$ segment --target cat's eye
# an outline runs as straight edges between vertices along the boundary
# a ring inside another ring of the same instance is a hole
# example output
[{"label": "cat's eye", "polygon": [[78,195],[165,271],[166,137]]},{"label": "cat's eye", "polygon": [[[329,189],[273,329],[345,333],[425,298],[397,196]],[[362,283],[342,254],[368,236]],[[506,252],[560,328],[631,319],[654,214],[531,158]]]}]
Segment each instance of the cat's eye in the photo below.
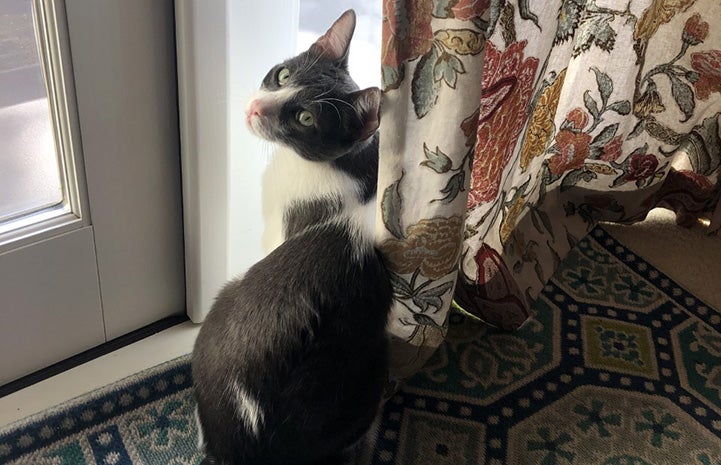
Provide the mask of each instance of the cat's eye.
[{"label": "cat's eye", "polygon": [[314,123],[314,117],[312,113],[306,110],[305,110],[298,112],[297,118],[298,122],[302,125],[308,127],[312,126]]},{"label": "cat's eye", "polygon": [[277,77],[277,81],[280,86],[286,85],[290,78],[290,70],[287,68],[283,68],[278,72]]}]

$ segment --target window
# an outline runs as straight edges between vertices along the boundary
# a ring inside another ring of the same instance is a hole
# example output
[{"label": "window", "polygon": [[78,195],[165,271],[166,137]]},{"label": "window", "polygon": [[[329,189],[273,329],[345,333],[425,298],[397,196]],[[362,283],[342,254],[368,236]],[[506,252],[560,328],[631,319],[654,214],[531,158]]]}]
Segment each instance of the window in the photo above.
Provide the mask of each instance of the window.
[{"label": "window", "polygon": [[67,107],[67,91],[63,77],[63,60],[69,59],[61,54],[54,9],[46,7],[46,2],[30,0],[2,0],[0,4],[0,142],[0,246],[25,237],[36,236],[44,232],[77,223],[80,218],[79,198],[73,155],[69,111]]}]

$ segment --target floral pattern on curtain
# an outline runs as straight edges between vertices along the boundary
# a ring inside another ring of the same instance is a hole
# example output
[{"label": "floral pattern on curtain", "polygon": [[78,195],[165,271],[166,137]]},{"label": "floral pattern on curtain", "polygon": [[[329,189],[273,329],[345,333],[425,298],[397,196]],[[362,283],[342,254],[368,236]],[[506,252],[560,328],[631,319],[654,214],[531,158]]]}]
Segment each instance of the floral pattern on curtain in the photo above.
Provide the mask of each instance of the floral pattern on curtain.
[{"label": "floral pattern on curtain", "polygon": [[445,337],[445,325],[456,279],[462,244],[469,181],[481,91],[479,86],[485,41],[480,13],[488,6],[478,2],[464,0],[453,3],[423,0],[384,0],[382,70],[384,95],[382,103],[380,151],[378,239],[392,277],[395,302],[389,324],[389,331],[393,336],[390,391],[395,387],[395,381],[410,376],[421,366]]},{"label": "floral pattern on curtain", "polygon": [[635,222],[656,205],[675,209],[680,223],[692,223],[699,214],[712,211],[718,200],[721,135],[721,4],[714,0],[562,0],[538,2],[516,0],[383,0],[383,90],[379,184],[378,238],[393,278],[395,303],[388,328],[394,339],[391,380],[406,378],[422,365],[443,339],[445,323],[457,276],[455,298],[464,309],[499,327],[516,328],[529,317],[529,306],[569,250],[599,221]]},{"label": "floral pattern on curtain", "polygon": [[466,310],[499,327],[514,329],[528,318],[530,305],[570,249],[599,221],[632,223],[643,219],[652,207],[663,206],[676,210],[679,223],[686,224],[713,210],[718,201],[721,129],[721,3],[711,0],[649,0],[643,1],[565,0],[553,2],[522,2],[494,1],[490,11],[481,101],[460,277],[455,299]]}]

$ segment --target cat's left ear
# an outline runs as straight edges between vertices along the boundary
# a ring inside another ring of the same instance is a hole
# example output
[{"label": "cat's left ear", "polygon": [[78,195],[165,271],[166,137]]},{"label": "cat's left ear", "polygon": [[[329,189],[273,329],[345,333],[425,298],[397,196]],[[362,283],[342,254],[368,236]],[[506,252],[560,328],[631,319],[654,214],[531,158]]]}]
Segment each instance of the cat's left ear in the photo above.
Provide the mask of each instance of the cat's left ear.
[{"label": "cat's left ear", "polygon": [[359,139],[364,140],[372,136],[378,130],[380,122],[380,106],[381,92],[379,88],[375,87],[371,87],[363,90],[358,91],[352,94],[353,103],[362,125]]},{"label": "cat's left ear", "polygon": [[341,15],[333,24],[323,36],[322,36],[311,46],[310,51],[328,59],[335,61],[340,62],[341,66],[347,66],[349,47],[356,23],[356,16],[354,10],[350,9]]}]

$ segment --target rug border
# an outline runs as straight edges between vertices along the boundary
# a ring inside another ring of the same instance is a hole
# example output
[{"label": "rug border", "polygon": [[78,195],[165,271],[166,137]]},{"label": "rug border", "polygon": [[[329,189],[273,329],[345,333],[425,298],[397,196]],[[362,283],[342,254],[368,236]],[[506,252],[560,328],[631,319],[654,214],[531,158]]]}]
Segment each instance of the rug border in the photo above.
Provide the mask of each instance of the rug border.
[{"label": "rug border", "polygon": [[[159,375],[169,372],[188,362],[191,354],[188,353],[159,364],[140,371],[98,388],[78,395],[66,401],[0,427],[0,438],[11,436],[22,429],[26,429],[34,423],[45,421],[50,418],[77,408],[82,405],[90,403],[99,399],[113,392],[132,387],[133,385],[138,384],[140,380]],[[46,380],[49,381],[53,378]]]}]

